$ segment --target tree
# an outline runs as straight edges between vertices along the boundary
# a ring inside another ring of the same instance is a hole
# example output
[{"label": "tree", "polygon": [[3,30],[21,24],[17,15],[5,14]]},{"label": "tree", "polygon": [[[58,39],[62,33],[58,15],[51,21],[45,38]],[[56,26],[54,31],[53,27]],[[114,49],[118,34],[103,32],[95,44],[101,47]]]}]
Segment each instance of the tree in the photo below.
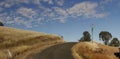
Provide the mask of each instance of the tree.
[{"label": "tree", "polygon": [[82,42],[87,41],[91,41],[91,36],[89,32],[88,31],[84,31],[83,33],[83,37],[78,41]]},{"label": "tree", "polygon": [[0,22],[0,26],[4,26],[2,22]]},{"label": "tree", "polygon": [[111,32],[110,34],[108,31],[101,31],[99,34],[99,36],[100,40],[104,41],[104,44],[107,45],[108,45],[109,40],[112,38]]},{"label": "tree", "polygon": [[120,47],[118,46],[120,46],[120,42],[119,42],[118,38],[113,38],[111,42],[110,41],[110,46]]}]

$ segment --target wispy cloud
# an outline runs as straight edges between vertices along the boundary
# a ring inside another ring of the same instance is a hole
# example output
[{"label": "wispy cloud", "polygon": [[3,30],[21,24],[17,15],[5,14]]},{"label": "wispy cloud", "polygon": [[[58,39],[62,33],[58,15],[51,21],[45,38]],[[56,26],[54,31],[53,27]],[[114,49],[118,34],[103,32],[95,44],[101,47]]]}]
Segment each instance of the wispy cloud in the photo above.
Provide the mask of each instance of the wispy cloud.
[{"label": "wispy cloud", "polygon": [[64,0],[56,0],[58,5],[63,6],[64,4]]},{"label": "wispy cloud", "polygon": [[61,8],[55,7],[54,9],[56,14],[59,15],[54,19],[58,19],[60,22],[64,23],[66,19],[69,15],[68,15],[67,11]]},{"label": "wispy cloud", "polygon": [[31,19],[38,14],[32,9],[30,8],[26,8],[22,7],[18,9],[17,12],[17,13],[22,15],[23,16],[28,18]]},{"label": "wispy cloud", "polygon": [[105,14],[103,13],[97,13],[97,9],[95,9],[99,6],[98,5],[97,3],[86,2],[82,2],[82,3],[75,4],[74,6],[68,9],[67,8],[67,12],[73,17],[76,17],[81,16],[89,18],[90,17],[101,18],[105,16]]},{"label": "wispy cloud", "polygon": [[[87,2],[89,1],[82,2],[75,4],[71,7],[65,8],[67,9],[61,7],[66,5],[63,4],[65,4],[64,2],[66,1],[62,0],[32,0],[34,1],[28,0],[6,0],[1,2],[0,3],[0,12],[4,10],[5,8],[9,8],[9,12],[8,10],[1,13],[0,16],[1,21],[2,21],[7,24],[18,25],[23,25],[29,28],[33,27],[34,25],[36,26],[41,24],[42,23],[50,21],[59,21],[63,23],[67,22],[65,21],[68,20],[69,17],[78,18],[81,16],[87,18],[102,18],[106,16],[106,14],[102,12],[98,12],[97,8],[99,7],[98,4],[99,3],[93,2]],[[42,4],[42,2],[46,2],[51,5],[54,5],[54,6],[47,7]],[[18,7],[13,10],[13,9],[11,8],[15,6],[20,6]],[[24,4],[23,3],[27,5],[32,5],[31,6],[29,6],[20,5],[22,4],[20,3]],[[33,7],[30,7],[33,5],[35,5],[35,9],[36,8],[35,10]],[[53,4],[57,4],[60,6],[57,6]]]},{"label": "wispy cloud", "polygon": [[0,2],[0,6],[7,8],[9,8],[17,4],[24,3],[30,3],[30,0],[6,0],[2,2]]},{"label": "wispy cloud", "polygon": [[44,1],[50,3],[48,4],[53,4],[53,1],[51,0],[42,0]]}]

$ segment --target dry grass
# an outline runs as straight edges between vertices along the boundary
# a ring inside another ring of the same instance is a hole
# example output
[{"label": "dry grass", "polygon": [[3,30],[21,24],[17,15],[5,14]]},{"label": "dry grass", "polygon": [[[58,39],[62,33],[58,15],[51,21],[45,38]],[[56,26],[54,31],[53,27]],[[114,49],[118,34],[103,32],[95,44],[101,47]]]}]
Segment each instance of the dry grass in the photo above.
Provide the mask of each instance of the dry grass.
[{"label": "dry grass", "polygon": [[113,54],[116,52],[118,52],[118,48],[107,46],[101,44],[88,42],[81,42],[83,43],[79,43],[75,45],[72,49],[72,53],[75,59],[117,59],[115,55]]},{"label": "dry grass", "polygon": [[50,34],[48,34],[37,32],[25,30],[15,29],[16,28],[2,27],[0,25],[0,59],[7,59],[8,58],[8,54],[7,50],[9,49],[13,55],[13,57],[15,57],[26,52],[35,48],[41,45],[49,44],[53,44],[61,42],[64,42],[62,38],[56,35]]}]

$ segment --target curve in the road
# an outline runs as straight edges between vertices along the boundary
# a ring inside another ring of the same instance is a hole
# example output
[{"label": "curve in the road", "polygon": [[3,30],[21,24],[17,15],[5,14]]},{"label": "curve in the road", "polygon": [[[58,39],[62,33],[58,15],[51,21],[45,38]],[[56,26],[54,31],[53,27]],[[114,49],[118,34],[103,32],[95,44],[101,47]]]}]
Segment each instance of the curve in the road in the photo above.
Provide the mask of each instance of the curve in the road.
[{"label": "curve in the road", "polygon": [[[74,59],[72,55],[71,48],[77,43],[75,42],[71,42],[69,43],[59,44],[48,48],[46,49],[41,52],[34,55],[33,54],[33,59]],[[28,59],[29,59],[29,58],[28,57]]]}]

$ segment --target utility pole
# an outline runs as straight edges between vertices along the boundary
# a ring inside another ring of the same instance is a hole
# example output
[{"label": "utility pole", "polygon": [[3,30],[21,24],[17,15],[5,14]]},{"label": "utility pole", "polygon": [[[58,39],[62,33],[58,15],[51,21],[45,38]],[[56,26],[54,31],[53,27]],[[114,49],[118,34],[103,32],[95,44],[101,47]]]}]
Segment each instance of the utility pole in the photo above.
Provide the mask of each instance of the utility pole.
[{"label": "utility pole", "polygon": [[92,39],[92,44],[93,42],[93,36],[94,28],[94,24],[92,24],[91,27]]}]

